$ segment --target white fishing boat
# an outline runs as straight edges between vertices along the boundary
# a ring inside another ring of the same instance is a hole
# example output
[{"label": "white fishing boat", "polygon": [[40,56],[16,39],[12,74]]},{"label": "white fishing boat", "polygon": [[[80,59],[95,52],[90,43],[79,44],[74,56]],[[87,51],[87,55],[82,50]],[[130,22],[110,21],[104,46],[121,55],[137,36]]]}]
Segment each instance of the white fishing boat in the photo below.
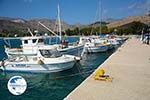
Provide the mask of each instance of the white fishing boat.
[{"label": "white fishing boat", "polygon": [[113,35],[108,35],[106,36],[109,43],[113,45],[113,47],[117,48],[119,46],[123,43],[124,40],[123,39]]},{"label": "white fishing boat", "polygon": [[[106,52],[108,50],[109,44],[106,43],[108,42],[103,42],[98,35],[94,36],[96,35],[93,36],[81,37],[80,38],[79,44],[84,44],[85,46],[83,51],[86,53],[91,53]],[[97,21],[96,22],[96,18],[95,16],[95,20],[94,23],[97,22],[101,22],[100,23],[100,27],[99,32],[101,35],[102,31],[102,10],[101,12],[102,9],[103,8],[99,8],[100,7],[102,7],[101,3],[102,5],[101,1],[100,1],[98,6],[98,10],[97,9],[96,15],[98,17]],[[93,29],[95,24],[94,24],[92,26],[91,32],[91,36],[93,33]],[[99,14],[100,11],[101,13]]]},{"label": "white fishing boat", "polygon": [[103,37],[104,38],[98,37],[95,39],[95,43],[97,43],[98,45],[98,43],[107,45],[109,50],[113,49],[114,47],[109,41],[108,39]]},{"label": "white fishing boat", "polygon": [[43,73],[52,72],[56,72],[66,70],[72,68],[76,62],[80,60],[80,58],[75,56],[69,55],[63,55],[52,46],[51,49],[48,45],[48,47],[39,47],[37,50],[36,48],[37,54],[33,56],[25,55],[20,55],[14,56],[16,55],[7,56],[10,57],[6,60],[1,62],[1,69],[5,71],[9,71],[26,72],[35,72],[35,73],[39,72]]},{"label": "white fishing boat", "polygon": [[105,52],[108,50],[108,44],[99,42],[97,41],[97,37],[80,37],[80,39],[79,43],[81,44],[85,44],[84,48],[84,52],[87,53],[92,53]]},{"label": "white fishing boat", "polygon": [[[51,48],[52,46],[57,49],[57,50],[61,52],[61,54],[69,54],[78,56],[81,54],[82,51],[84,46],[83,44],[74,43],[73,45],[69,45],[68,43],[56,44],[52,45],[48,45],[44,44],[44,41],[45,37],[43,36],[33,36],[29,37],[20,37],[20,39],[22,43],[21,48],[6,48],[6,52],[10,55],[30,55],[28,56],[32,55],[36,55],[38,51],[38,48],[41,47],[46,48],[44,47],[49,48],[47,47]],[[79,51],[80,53],[79,55],[77,55],[77,54]]]}]

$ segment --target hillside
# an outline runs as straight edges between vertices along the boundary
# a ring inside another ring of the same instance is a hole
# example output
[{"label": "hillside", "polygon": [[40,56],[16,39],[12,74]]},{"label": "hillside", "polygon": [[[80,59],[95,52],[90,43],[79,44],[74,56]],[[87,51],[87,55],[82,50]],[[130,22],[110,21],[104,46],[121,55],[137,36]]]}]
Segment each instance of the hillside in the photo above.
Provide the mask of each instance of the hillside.
[{"label": "hillside", "polygon": [[[14,34],[18,34],[19,36],[23,36],[29,34],[27,30],[27,28],[30,28],[33,33],[34,30],[38,30],[38,32],[42,33],[49,32],[38,23],[39,21],[48,27],[52,30],[55,31],[57,30],[56,26],[56,20],[54,19],[38,19],[26,20],[19,18],[18,18],[0,17],[0,37],[3,36],[8,36],[9,33],[11,35],[9,36],[14,36]],[[140,22],[142,24],[150,25],[150,14],[148,15],[140,16],[136,16],[128,17],[124,19],[108,19],[106,20],[101,22],[102,27],[102,31],[105,33],[108,33],[112,31],[110,30],[108,30],[107,27],[111,29],[118,27],[124,27],[128,28],[129,26],[137,26],[134,24],[138,24],[135,22]],[[66,34],[73,35],[77,35],[79,31],[84,34],[87,34],[91,32],[91,27],[95,26],[94,27],[96,32],[98,31],[100,26],[100,22],[97,22],[86,25],[76,24],[78,25],[70,25],[65,22],[62,21],[62,31],[66,31]],[[133,31],[133,27],[131,27]],[[138,27],[140,27],[139,25]]]},{"label": "hillside", "polygon": [[127,25],[133,22],[140,22],[147,25],[150,25],[150,14],[148,15],[140,16],[136,16],[128,17],[124,19],[110,23],[111,24],[107,24],[108,29],[109,28],[113,28],[122,26]]},{"label": "hillside", "polygon": [[[26,20],[18,18],[12,18],[4,17],[0,17],[0,33],[1,33],[6,36],[7,35],[9,34],[7,33],[19,34],[23,33],[22,34],[28,33],[27,30],[28,26],[32,31],[34,30],[38,30],[40,32],[48,32],[47,30],[37,23],[39,22],[39,21],[54,31],[56,31],[56,20],[44,19],[40,19]],[[71,25],[66,24],[68,23],[62,22],[62,23],[62,31],[66,30],[66,29],[74,27]]]}]

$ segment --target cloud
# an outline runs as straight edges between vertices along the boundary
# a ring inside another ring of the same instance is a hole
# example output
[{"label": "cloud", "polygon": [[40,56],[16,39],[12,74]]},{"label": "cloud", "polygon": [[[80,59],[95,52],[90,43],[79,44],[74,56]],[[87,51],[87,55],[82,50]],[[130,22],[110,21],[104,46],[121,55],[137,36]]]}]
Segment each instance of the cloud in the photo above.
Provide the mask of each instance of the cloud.
[{"label": "cloud", "polygon": [[132,4],[127,7],[128,9],[132,9],[136,8],[138,4],[136,3],[138,2],[136,2]]}]

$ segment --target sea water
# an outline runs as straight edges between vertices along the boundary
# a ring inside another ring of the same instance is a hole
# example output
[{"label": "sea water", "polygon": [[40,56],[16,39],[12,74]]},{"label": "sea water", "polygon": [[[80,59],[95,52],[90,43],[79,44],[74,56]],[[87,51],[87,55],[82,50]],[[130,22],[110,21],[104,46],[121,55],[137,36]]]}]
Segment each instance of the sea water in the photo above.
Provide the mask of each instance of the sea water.
[{"label": "sea water", "polygon": [[[14,73],[0,72],[0,99],[3,100],[62,100],[74,89],[84,80],[101,64],[115,51],[113,50],[103,53],[89,54],[84,55],[80,63],[78,63],[71,69],[64,71],[55,73],[43,74],[25,73]],[[14,75],[19,75],[23,77],[26,80],[27,84],[27,89],[22,95],[18,96],[16,96],[10,93],[7,87],[8,80],[13,76],[16,76]],[[4,47],[4,42],[1,38],[0,40],[0,60],[7,58]],[[11,40],[11,46],[15,47],[19,47],[21,44],[20,40]],[[79,40],[79,38],[77,37],[69,37],[68,40],[70,42],[74,42]]]}]

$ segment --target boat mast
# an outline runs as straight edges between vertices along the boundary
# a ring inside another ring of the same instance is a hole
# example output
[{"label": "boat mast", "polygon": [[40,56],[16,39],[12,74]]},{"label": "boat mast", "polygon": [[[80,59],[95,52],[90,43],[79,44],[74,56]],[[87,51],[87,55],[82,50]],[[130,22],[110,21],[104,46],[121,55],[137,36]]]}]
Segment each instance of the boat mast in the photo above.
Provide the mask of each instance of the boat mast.
[{"label": "boat mast", "polygon": [[38,23],[50,32],[56,36],[59,37],[57,34],[45,25],[39,21]]},{"label": "boat mast", "polygon": [[57,7],[57,12],[58,24],[58,29],[60,41],[62,40],[62,37],[61,26],[60,14],[60,10],[59,3]]},{"label": "boat mast", "polygon": [[[96,15],[94,19],[96,20],[93,22],[100,22],[100,27],[98,31],[100,35],[102,31],[101,25],[102,27],[102,2],[103,1],[99,0],[98,6],[96,11]],[[92,35],[94,26],[96,24],[93,23],[90,35]],[[97,35],[97,34],[96,33],[96,35]]]},{"label": "boat mast", "polygon": [[28,29],[27,27],[28,31],[32,37],[34,36],[29,27]]},{"label": "boat mast", "polygon": [[102,1],[100,0],[99,1],[100,13],[100,35],[102,32]]}]

